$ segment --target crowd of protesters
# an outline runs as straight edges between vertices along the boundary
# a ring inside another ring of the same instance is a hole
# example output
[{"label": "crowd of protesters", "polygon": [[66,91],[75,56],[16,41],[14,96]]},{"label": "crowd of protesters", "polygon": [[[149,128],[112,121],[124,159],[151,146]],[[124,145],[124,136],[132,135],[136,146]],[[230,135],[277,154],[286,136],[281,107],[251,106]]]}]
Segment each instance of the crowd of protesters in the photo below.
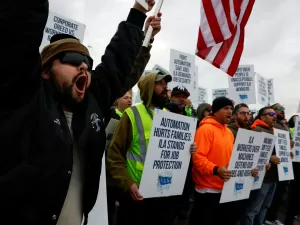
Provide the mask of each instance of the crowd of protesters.
[{"label": "crowd of protesters", "polygon": [[[300,164],[293,162],[295,180],[279,182],[278,177],[277,166],[280,162],[274,149],[270,161],[266,167],[266,174],[261,188],[251,192],[249,199],[221,204],[219,202],[224,183],[231,179],[232,173],[226,168],[229,164],[238,128],[273,134],[275,128],[289,131],[292,148],[296,114],[286,121],[284,107],[279,103],[261,108],[255,118],[246,104],[236,104],[225,96],[214,99],[211,105],[206,103],[201,104],[194,109],[189,98],[191,93],[183,86],[176,86],[170,91],[167,86],[172,80],[172,76],[166,73],[154,72],[140,78],[150,58],[150,51],[155,37],[161,29],[161,13],[156,17],[150,17],[146,20],[146,14],[155,4],[154,0],[148,0],[149,7],[147,11],[136,1],[126,20],[120,23],[116,33],[107,47],[101,63],[93,69],[93,60],[87,48],[74,37],[66,34],[55,34],[40,54],[39,48],[47,18],[49,5],[47,0],[20,1],[11,0],[9,4],[5,0],[0,3],[1,12],[0,17],[5,34],[0,37],[4,54],[0,85],[2,103],[0,110],[0,138],[2,154],[0,158],[0,214],[2,224],[47,225],[75,225],[88,224],[88,215],[96,202],[99,186],[102,156],[106,158],[107,174],[107,200],[109,225],[151,225],[155,224],[174,225],[183,219],[190,225],[260,225],[264,224],[277,225],[292,225],[300,208],[298,202],[300,198]],[[194,144],[189,145],[191,159],[182,195],[157,198],[143,198],[139,189],[149,142],[155,108],[189,117],[196,117],[198,121]],[[107,151],[105,153],[105,129],[111,118],[119,121]],[[133,106],[131,89],[137,82],[142,102]],[[149,26],[154,28],[149,46],[142,47],[142,41]],[[285,211],[284,221],[280,222],[278,215],[286,195],[288,196]],[[256,167],[251,174],[254,178],[258,171]]]}]

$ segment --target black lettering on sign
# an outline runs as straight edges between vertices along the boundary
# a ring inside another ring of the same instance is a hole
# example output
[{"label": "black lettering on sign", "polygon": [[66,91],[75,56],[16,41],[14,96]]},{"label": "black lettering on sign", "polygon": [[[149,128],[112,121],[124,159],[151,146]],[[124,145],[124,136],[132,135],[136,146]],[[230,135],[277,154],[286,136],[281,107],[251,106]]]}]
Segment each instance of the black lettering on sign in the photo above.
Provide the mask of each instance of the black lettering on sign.
[{"label": "black lettering on sign", "polygon": [[162,150],[161,154],[161,158],[164,159],[169,159],[170,157],[170,151]]},{"label": "black lettering on sign", "polygon": [[251,144],[254,142],[254,137],[250,136],[249,139],[248,143]]},{"label": "black lettering on sign", "polygon": [[172,151],[171,159],[178,159],[179,157],[179,151]]},{"label": "black lettering on sign", "polygon": [[280,162],[283,162],[287,163],[289,161],[287,157],[281,157],[280,160]]}]

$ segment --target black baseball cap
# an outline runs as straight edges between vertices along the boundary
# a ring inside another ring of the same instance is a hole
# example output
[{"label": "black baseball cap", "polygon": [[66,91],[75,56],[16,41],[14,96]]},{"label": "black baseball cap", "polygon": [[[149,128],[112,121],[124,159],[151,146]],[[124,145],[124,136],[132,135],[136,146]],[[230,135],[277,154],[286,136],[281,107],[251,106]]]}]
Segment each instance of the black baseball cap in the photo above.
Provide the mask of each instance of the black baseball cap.
[{"label": "black baseball cap", "polygon": [[177,86],[173,88],[171,95],[171,97],[175,96],[182,93],[187,97],[191,96],[190,95],[189,91],[183,86],[181,85],[179,86]]}]

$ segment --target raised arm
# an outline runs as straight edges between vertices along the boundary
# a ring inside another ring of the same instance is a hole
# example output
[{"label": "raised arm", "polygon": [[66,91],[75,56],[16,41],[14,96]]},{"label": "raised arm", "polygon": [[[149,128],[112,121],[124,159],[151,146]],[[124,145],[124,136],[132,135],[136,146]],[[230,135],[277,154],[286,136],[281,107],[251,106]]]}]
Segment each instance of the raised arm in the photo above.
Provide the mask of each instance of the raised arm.
[{"label": "raised arm", "polygon": [[[133,87],[137,82],[141,74],[133,73],[133,67],[139,52],[143,50],[142,45],[142,41],[144,37],[144,33],[142,29],[146,18],[145,11],[139,4],[135,4],[135,8],[132,8],[126,21],[120,23],[116,33],[107,47],[105,53],[102,58],[102,63],[98,65],[92,75],[92,82],[91,86],[92,90],[102,107],[107,108],[112,104],[114,100],[122,96],[127,91]],[[153,0],[149,2],[154,2]]]},{"label": "raised arm", "polygon": [[2,70],[0,74],[0,95],[1,101],[0,112],[10,111],[19,107],[23,104],[29,101],[38,88],[39,82],[41,60],[40,59],[39,49],[48,15],[48,0],[32,0],[28,1],[20,0],[0,0],[0,28],[1,32],[0,39],[2,54],[0,63]]}]

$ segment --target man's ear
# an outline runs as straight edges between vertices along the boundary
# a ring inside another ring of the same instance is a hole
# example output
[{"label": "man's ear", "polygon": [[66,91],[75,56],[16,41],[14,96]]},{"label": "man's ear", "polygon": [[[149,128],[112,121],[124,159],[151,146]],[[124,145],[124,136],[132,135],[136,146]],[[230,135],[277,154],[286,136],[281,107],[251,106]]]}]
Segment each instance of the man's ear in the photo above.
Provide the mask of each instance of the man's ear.
[{"label": "man's ear", "polygon": [[237,119],[237,114],[234,114],[233,116],[236,121]]},{"label": "man's ear", "polygon": [[42,76],[43,79],[48,80],[50,79],[50,77],[46,72],[42,72],[41,76]]}]

